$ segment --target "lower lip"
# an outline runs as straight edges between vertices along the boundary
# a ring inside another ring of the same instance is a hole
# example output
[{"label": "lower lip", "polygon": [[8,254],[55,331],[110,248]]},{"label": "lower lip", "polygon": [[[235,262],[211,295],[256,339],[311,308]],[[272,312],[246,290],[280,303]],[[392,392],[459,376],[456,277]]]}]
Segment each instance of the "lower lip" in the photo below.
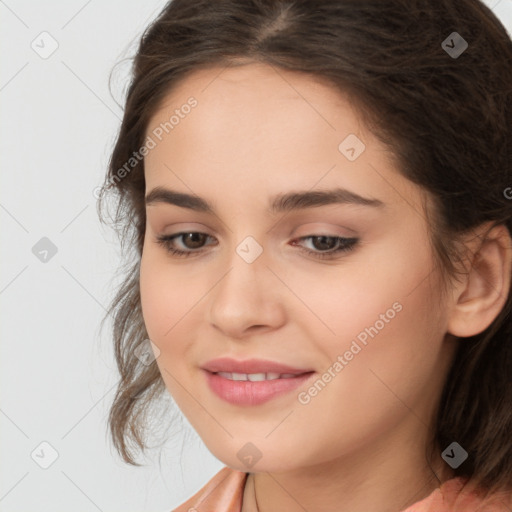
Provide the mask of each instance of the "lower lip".
[{"label": "lower lip", "polygon": [[250,406],[262,404],[276,397],[292,391],[302,385],[315,374],[312,372],[295,377],[261,381],[234,381],[204,370],[210,389],[218,396],[222,399],[234,405],[246,406]]}]

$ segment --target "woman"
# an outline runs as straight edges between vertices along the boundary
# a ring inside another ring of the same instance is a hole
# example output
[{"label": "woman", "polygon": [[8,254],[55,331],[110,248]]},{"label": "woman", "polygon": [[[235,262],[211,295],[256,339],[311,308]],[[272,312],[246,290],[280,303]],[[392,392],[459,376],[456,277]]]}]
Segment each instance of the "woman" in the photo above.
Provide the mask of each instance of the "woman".
[{"label": "woman", "polygon": [[166,389],[212,453],[227,466],[176,511],[254,512],[318,510],[407,512],[472,510],[505,511],[512,507],[511,263],[512,103],[512,41],[489,9],[478,0],[356,0],[295,0],[199,1],[173,0],[143,35],[135,60],[122,123],[103,191],[118,193],[117,223],[124,241],[135,247],[131,269],[112,306],[115,347],[121,379],[109,420],[114,443],[127,463],[135,463],[128,441],[144,449],[144,427],[150,407]]}]

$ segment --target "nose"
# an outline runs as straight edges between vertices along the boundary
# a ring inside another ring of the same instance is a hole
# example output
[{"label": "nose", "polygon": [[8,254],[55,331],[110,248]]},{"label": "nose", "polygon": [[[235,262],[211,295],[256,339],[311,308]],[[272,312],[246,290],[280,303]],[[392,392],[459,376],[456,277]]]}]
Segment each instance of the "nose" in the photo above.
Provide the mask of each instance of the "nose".
[{"label": "nose", "polygon": [[229,260],[229,267],[211,291],[210,295],[209,322],[226,336],[232,338],[242,338],[257,331],[273,330],[283,325],[286,320],[286,314],[283,299],[284,287],[267,265],[263,254],[254,261],[248,263],[233,250],[233,255]]}]

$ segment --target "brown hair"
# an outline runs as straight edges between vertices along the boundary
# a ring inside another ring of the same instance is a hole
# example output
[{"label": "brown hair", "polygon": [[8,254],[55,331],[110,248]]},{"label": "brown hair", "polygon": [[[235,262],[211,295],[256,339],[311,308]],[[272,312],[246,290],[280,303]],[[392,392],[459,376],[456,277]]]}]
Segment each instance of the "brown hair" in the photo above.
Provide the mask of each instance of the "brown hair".
[{"label": "brown hair", "polygon": [[[122,122],[101,193],[98,211],[108,191],[116,192],[117,206],[114,222],[123,246],[127,243],[136,253],[127,252],[124,280],[107,313],[112,316],[116,359],[121,377],[108,419],[114,445],[126,462],[136,465],[129,444],[144,451],[146,417],[165,387],[156,364],[145,366],[134,356],[134,350],[147,336],[142,317],[139,288],[139,266],[145,231],[145,184],[143,159],[133,160],[129,170],[125,165],[144,144],[148,122],[162,100],[176,84],[198,69],[214,66],[233,66],[259,61],[326,81],[349,98],[369,128],[393,153],[400,173],[429,193],[435,207],[431,213],[432,243],[443,274],[455,275],[454,262],[461,257],[454,244],[459,235],[487,221],[506,225],[510,233],[512,225],[512,204],[504,192],[512,183],[512,43],[505,29],[489,8],[477,0],[284,0],[172,0],[143,34],[136,54]],[[453,473],[468,477],[488,490],[512,490],[512,372],[511,315],[512,301],[510,293],[503,310],[485,331],[461,342],[443,390],[428,453],[457,441],[470,455]],[[455,31],[468,42],[468,48],[459,56],[450,55],[441,44]]]}]

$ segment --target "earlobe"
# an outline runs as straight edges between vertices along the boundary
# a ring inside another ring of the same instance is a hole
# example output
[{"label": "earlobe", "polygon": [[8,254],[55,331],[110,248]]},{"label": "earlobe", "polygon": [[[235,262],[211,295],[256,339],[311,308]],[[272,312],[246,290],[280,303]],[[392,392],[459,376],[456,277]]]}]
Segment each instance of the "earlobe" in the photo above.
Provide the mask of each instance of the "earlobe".
[{"label": "earlobe", "polygon": [[450,334],[459,337],[469,337],[483,332],[496,318],[506,303],[510,289],[512,258],[512,240],[509,232],[504,224],[493,227],[487,234],[488,224],[482,227],[468,245],[472,255],[468,272],[462,283],[455,285],[452,308],[447,329]]}]

